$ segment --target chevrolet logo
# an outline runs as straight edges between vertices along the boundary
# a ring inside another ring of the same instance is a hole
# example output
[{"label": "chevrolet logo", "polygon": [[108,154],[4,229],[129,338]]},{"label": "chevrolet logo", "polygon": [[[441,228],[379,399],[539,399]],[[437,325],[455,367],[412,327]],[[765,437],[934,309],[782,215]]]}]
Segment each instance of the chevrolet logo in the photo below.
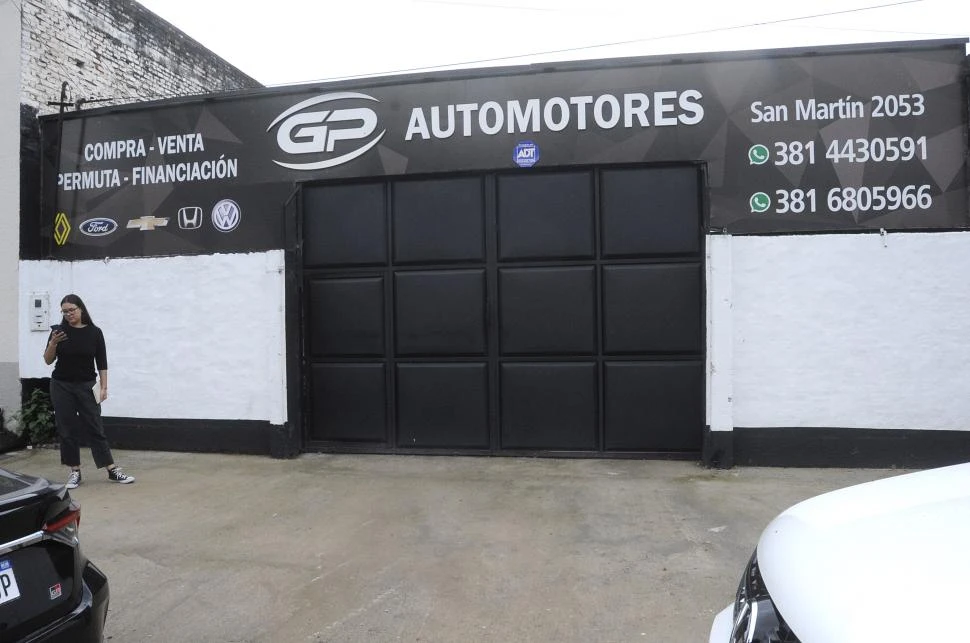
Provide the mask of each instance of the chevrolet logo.
[{"label": "chevrolet logo", "polygon": [[149,231],[154,230],[158,227],[164,227],[168,225],[169,218],[166,217],[162,218],[156,217],[152,215],[148,215],[129,220],[126,227],[129,229],[138,229],[142,231]]}]

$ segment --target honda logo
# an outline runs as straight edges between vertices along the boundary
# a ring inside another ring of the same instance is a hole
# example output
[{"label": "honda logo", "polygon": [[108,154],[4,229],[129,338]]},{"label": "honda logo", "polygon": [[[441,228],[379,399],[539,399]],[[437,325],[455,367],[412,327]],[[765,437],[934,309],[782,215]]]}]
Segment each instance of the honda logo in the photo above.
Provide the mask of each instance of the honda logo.
[{"label": "honda logo", "polygon": [[[375,146],[385,134],[385,129],[375,136],[378,123],[377,113],[368,107],[344,107],[314,111],[303,111],[313,106],[339,101],[360,100],[380,102],[369,95],[353,92],[336,92],[304,100],[280,114],[267,128],[267,133],[279,124],[276,138],[278,146],[282,151],[292,155],[315,155],[327,158],[299,163],[274,160],[280,166],[296,170],[319,170],[344,164],[362,155]],[[360,142],[360,146],[355,148],[350,145]]]},{"label": "honda logo", "polygon": [[201,207],[183,207],[178,210],[178,216],[179,226],[181,229],[190,230],[201,228],[203,217],[203,212]]}]

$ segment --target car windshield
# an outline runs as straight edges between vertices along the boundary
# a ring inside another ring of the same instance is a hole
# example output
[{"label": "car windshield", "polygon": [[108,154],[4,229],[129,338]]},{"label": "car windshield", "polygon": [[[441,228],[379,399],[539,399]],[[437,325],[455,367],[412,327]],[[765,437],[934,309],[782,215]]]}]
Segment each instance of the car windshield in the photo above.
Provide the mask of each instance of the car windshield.
[{"label": "car windshield", "polygon": [[0,498],[9,494],[16,493],[21,493],[30,486],[29,482],[21,479],[14,474],[4,470],[0,470]]}]

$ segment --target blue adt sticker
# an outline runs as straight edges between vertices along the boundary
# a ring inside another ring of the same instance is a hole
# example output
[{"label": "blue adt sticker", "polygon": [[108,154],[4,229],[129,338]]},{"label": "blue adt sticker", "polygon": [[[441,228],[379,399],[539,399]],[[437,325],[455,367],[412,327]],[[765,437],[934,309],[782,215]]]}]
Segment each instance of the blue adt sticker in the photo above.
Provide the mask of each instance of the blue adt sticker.
[{"label": "blue adt sticker", "polygon": [[520,167],[532,167],[540,160],[540,151],[538,146],[532,141],[523,141],[516,145],[514,150],[513,157],[514,162]]}]

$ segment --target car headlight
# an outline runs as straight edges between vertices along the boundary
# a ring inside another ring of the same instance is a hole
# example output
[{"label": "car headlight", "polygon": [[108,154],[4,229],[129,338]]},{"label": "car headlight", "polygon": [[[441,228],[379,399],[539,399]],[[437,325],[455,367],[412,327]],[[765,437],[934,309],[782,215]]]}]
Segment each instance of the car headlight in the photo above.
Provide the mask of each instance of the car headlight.
[{"label": "car headlight", "polygon": [[734,622],[731,635],[731,643],[799,643],[798,639],[791,631],[777,611],[760,574],[756,551],[744,571],[737,591],[734,609]]}]

